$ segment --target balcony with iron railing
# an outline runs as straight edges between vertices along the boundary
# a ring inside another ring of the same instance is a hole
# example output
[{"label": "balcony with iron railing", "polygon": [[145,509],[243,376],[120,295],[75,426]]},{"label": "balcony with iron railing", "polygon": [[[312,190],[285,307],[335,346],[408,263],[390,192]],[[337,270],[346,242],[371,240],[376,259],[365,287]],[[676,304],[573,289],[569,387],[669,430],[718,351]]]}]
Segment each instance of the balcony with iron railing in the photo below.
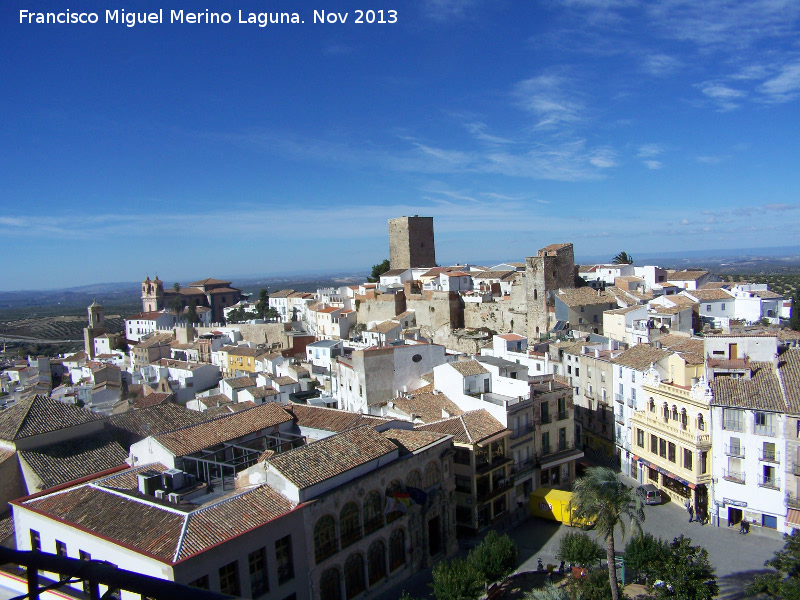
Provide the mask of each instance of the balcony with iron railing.
[{"label": "balcony with iron railing", "polygon": [[724,447],[724,453],[728,456],[741,458],[745,458],[745,450],[743,446],[737,445],[727,445],[727,443]]},{"label": "balcony with iron railing", "polygon": [[552,423],[552,417],[553,416],[548,413],[547,415],[540,415],[537,419],[538,423],[543,425]]},{"label": "balcony with iron railing", "polygon": [[559,411],[557,414],[556,419],[559,421],[567,420],[570,416],[569,411],[565,410],[563,411]]},{"label": "balcony with iron railing", "polygon": [[761,487],[778,490],[780,489],[780,478],[774,477],[768,477],[763,475],[759,475],[758,477],[757,486]]},{"label": "balcony with iron railing", "polygon": [[631,421],[634,423],[638,422],[653,430],[654,433],[661,432],[665,434],[682,440],[699,448],[710,448],[711,444],[711,434],[699,433],[694,430],[685,429],[683,423],[678,426],[670,424],[669,420],[665,421],[662,415],[657,415],[648,411],[641,410],[634,412]]},{"label": "balcony with iron railing", "polygon": [[516,429],[512,429],[511,439],[517,439],[533,432],[535,428],[533,424],[527,425]]},{"label": "balcony with iron railing", "polygon": [[791,508],[800,509],[800,499],[797,495],[791,494],[787,494],[785,499],[787,506]]},{"label": "balcony with iron railing", "polygon": [[800,477],[800,462],[793,462],[791,471],[793,475]]},{"label": "balcony with iron railing", "polygon": [[620,413],[615,413],[615,421],[620,424],[624,424],[624,414]]},{"label": "balcony with iron railing", "polygon": [[780,452],[775,450],[768,450],[762,449],[759,454],[759,460],[763,462],[780,463]]},{"label": "balcony with iron railing", "polygon": [[480,461],[476,461],[476,474],[481,475],[502,467],[514,461],[513,458],[502,455],[496,455],[491,462],[486,460]]},{"label": "balcony with iron railing", "polygon": [[629,398],[626,399],[626,403],[628,407],[634,408],[635,406],[635,401],[634,399],[629,397]]},{"label": "balcony with iron railing", "polygon": [[514,464],[510,469],[510,473],[518,478],[521,477],[534,470],[535,466],[535,459],[529,458]]},{"label": "balcony with iron railing", "polygon": [[623,403],[624,401],[623,395],[618,393],[615,393],[614,396],[615,401],[619,403]]},{"label": "balcony with iron railing", "polygon": [[723,468],[723,479],[736,483],[741,484],[746,484],[746,479],[744,472],[731,471]]}]

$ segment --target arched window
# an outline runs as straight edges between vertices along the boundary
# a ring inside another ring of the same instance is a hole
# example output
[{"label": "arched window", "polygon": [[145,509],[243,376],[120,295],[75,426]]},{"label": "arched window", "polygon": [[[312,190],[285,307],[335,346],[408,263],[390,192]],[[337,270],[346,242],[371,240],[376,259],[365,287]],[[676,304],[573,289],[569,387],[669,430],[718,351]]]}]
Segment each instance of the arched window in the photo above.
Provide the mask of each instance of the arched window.
[{"label": "arched window", "polygon": [[422,488],[422,477],[419,471],[415,469],[410,472],[406,478],[406,486],[409,487]]},{"label": "arched window", "polygon": [[[385,493],[387,506],[392,502],[396,502],[393,498],[392,494],[395,492],[399,492],[403,490],[403,484],[398,480],[393,480],[386,489]],[[386,523],[389,523],[399,518],[404,514],[402,508],[397,510],[393,510],[385,514]]]},{"label": "arched window", "polygon": [[369,585],[373,586],[382,579],[386,577],[386,552],[384,542],[377,539],[370,547],[368,551],[368,577]]},{"label": "arched window", "polygon": [[364,533],[367,535],[379,529],[383,526],[383,509],[381,501],[381,495],[376,489],[367,494],[363,504],[364,514]]},{"label": "arched window", "polygon": [[336,553],[338,549],[337,544],[334,518],[330,515],[324,515],[317,520],[314,529],[314,538],[315,554],[316,564]]},{"label": "arched window", "polygon": [[430,487],[439,483],[440,481],[440,470],[438,464],[434,461],[430,461],[427,465],[425,471],[425,487]]},{"label": "arched window", "polygon": [[674,405],[672,407],[672,420],[677,421],[678,421],[678,412],[677,407],[678,406]]},{"label": "arched window", "polygon": [[699,413],[697,417],[697,429],[701,431],[705,431],[705,426],[704,422],[703,415]]},{"label": "arched window", "polygon": [[680,420],[682,429],[686,430],[688,423],[688,418],[687,413],[685,408],[684,407],[681,411]]},{"label": "arched window", "polygon": [[537,289],[534,289],[533,298],[535,302],[538,298],[538,293]]},{"label": "arched window", "polygon": [[361,538],[361,530],[359,508],[355,502],[348,502],[342,509],[340,513],[340,538],[342,548],[346,547],[357,541]]},{"label": "arched window", "polygon": [[663,405],[663,417],[665,421],[669,421],[669,407],[665,402]]},{"label": "arched window", "polygon": [[406,561],[405,548],[405,540],[404,531],[401,529],[396,529],[391,535],[389,541],[389,566],[390,572],[404,565]]},{"label": "arched window", "polygon": [[649,411],[655,413],[656,411],[655,402],[653,398],[651,397],[649,401]]},{"label": "arched window", "polygon": [[323,572],[320,581],[320,596],[321,600],[342,600],[340,574],[338,568],[330,568]]},{"label": "arched window", "polygon": [[354,553],[348,557],[345,563],[344,571],[345,587],[345,592],[346,600],[349,600],[365,591],[366,587],[364,569],[364,560],[360,553]]}]

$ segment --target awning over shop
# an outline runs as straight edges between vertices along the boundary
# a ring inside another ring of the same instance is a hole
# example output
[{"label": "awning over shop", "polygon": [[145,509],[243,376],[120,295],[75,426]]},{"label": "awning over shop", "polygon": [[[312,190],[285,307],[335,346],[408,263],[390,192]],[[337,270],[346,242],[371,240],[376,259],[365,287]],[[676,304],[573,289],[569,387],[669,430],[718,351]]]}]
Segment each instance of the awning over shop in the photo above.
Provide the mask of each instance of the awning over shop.
[{"label": "awning over shop", "polygon": [[800,510],[796,509],[792,509],[790,508],[787,515],[786,520],[786,524],[796,528],[800,528]]},{"label": "awning over shop", "polygon": [[657,465],[653,464],[649,461],[640,457],[635,456],[634,454],[634,458],[644,465],[650,468],[654,469],[670,478],[675,480],[690,488],[691,489],[695,489],[695,484],[691,483],[680,477]]}]

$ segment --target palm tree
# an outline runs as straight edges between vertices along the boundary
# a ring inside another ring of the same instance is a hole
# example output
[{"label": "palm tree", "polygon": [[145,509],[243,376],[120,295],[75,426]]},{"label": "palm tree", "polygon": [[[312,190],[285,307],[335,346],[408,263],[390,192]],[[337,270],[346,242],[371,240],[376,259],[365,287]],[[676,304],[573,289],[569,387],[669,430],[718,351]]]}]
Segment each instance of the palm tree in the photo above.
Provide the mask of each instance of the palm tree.
[{"label": "palm tree", "polygon": [[612,264],[618,265],[627,264],[633,264],[633,259],[627,252],[623,251],[614,256],[612,260]]},{"label": "palm tree", "polygon": [[594,520],[598,537],[605,538],[605,548],[613,600],[619,600],[615,561],[614,530],[619,525],[624,540],[626,527],[623,516],[628,518],[632,531],[642,533],[641,525],[645,517],[640,501],[635,495],[633,490],[620,481],[616,472],[606,467],[592,467],[587,469],[585,475],[573,483],[573,495],[570,505],[573,520],[577,521],[581,519]]}]

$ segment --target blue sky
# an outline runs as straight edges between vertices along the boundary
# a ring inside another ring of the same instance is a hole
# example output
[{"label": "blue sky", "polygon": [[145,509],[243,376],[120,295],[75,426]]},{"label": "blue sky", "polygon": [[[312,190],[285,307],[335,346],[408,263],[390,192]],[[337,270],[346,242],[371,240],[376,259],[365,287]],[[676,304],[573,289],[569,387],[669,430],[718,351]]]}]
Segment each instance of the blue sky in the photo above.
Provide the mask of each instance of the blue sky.
[{"label": "blue sky", "polygon": [[[0,112],[0,242],[5,258],[0,289],[46,288],[158,276],[169,282],[196,278],[364,268],[388,256],[387,219],[412,214],[434,216],[439,263],[521,258],[552,242],[573,241],[577,255],[594,255],[796,245],[800,228],[800,112],[800,4],[795,1],[597,0],[514,2],[507,0],[239,1],[121,0],[6,0],[0,9]],[[18,12],[63,10],[98,12],[99,24],[20,25]],[[133,11],[165,10],[165,23],[128,26],[103,23],[106,8]],[[231,24],[169,24],[170,9],[229,11]],[[297,11],[304,24],[238,25],[238,11]],[[354,24],[357,9],[397,10],[396,24]],[[346,24],[313,24],[314,8],[349,13]]]}]

